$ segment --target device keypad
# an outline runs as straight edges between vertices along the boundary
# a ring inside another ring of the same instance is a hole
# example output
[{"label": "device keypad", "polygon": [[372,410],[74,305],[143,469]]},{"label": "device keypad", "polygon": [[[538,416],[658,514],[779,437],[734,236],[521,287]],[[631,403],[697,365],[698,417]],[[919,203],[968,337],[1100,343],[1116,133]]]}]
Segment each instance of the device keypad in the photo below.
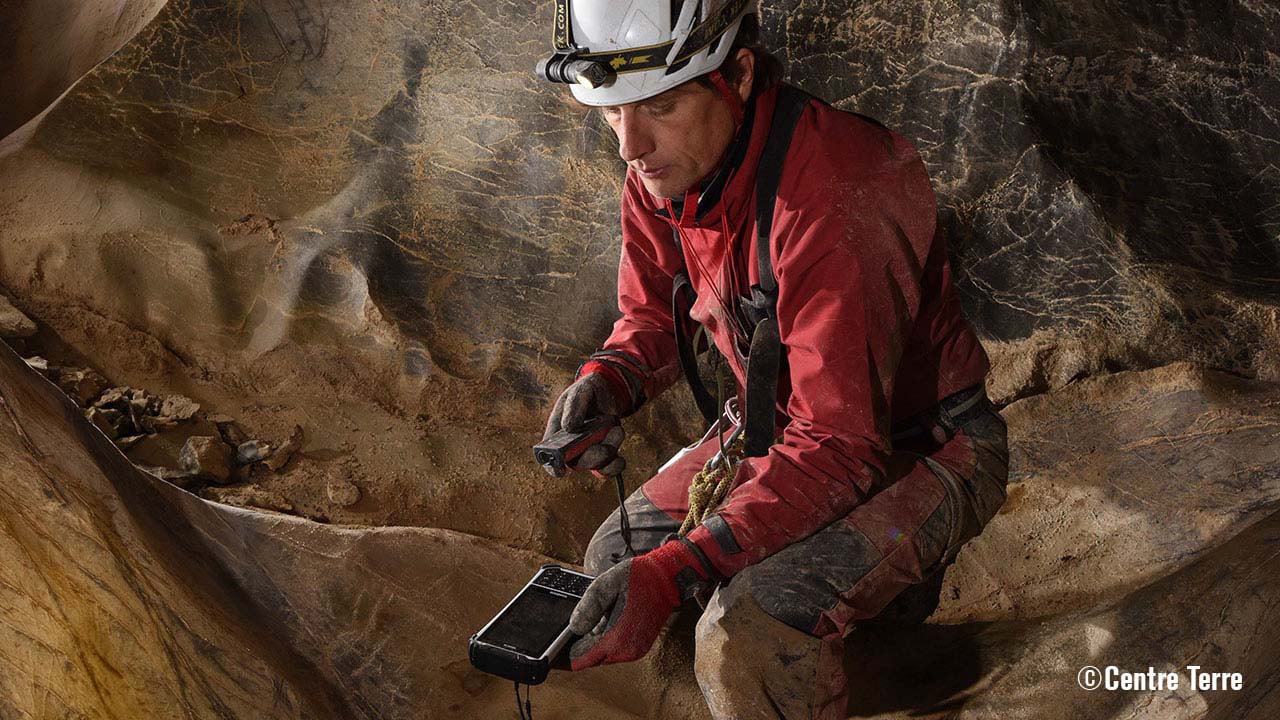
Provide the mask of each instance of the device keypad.
[{"label": "device keypad", "polygon": [[590,578],[573,573],[567,572],[557,567],[546,567],[535,577],[534,584],[569,594],[580,596],[584,595],[591,582]]}]

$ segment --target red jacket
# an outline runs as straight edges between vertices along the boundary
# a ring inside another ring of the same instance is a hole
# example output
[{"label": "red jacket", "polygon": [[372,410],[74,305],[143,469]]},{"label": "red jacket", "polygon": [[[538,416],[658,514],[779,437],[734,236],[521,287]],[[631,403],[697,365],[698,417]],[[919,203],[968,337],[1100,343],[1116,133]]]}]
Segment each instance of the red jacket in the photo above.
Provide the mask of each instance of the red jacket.
[{"label": "red jacket", "polygon": [[[937,230],[935,199],[924,164],[909,142],[872,122],[813,99],[797,123],[779,184],[770,249],[778,285],[777,315],[786,364],[777,386],[784,437],[765,457],[746,459],[739,468],[735,487],[719,510],[741,551],[730,553],[701,525],[689,535],[726,577],[841,518],[883,486],[892,425],[930,407],[946,396],[983,381],[989,360],[963,315],[951,278],[944,237]],[[705,327],[734,370],[740,389],[745,383],[744,369],[736,357],[720,299],[728,306],[757,282],[754,181],[778,93],[775,87],[759,94],[750,122],[749,142],[721,186],[722,195],[698,212],[699,190],[690,190],[676,219],[697,301],[690,314]],[[652,399],[682,376],[673,333],[671,302],[673,276],[685,265],[672,239],[671,217],[679,206],[651,196],[629,170],[622,200],[623,251],[619,269],[618,300],[622,314],[603,348],[626,352],[652,371],[642,374],[645,394]],[[593,362],[584,371],[601,369]]]}]

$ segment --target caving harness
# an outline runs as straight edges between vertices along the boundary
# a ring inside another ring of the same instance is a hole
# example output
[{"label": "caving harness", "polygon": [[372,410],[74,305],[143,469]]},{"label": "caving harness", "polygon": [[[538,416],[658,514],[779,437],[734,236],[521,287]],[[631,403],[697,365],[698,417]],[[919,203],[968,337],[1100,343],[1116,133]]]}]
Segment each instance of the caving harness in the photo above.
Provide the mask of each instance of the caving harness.
[{"label": "caving harness", "polygon": [[[673,277],[672,305],[676,343],[681,366],[699,411],[719,438],[720,450],[692,480],[689,491],[689,510],[678,533],[683,536],[715,510],[731,488],[736,464],[744,457],[764,457],[775,440],[777,382],[782,360],[782,346],[777,324],[777,283],[770,254],[770,238],[778,185],[795,126],[812,96],[788,84],[781,84],[768,135],[760,160],[756,181],[756,246],[758,281],[750,287],[751,298],[737,297],[737,318],[749,341],[746,363],[745,412],[738,418],[734,403],[724,403],[718,351],[712,350],[716,360],[717,396],[713,397],[700,376],[696,359],[698,334],[690,335],[690,310],[697,299],[685,266]],[[673,221],[673,240],[682,259],[685,255],[678,228]],[[736,427],[726,442],[721,427],[725,418]],[[749,133],[749,125],[742,130]]]}]

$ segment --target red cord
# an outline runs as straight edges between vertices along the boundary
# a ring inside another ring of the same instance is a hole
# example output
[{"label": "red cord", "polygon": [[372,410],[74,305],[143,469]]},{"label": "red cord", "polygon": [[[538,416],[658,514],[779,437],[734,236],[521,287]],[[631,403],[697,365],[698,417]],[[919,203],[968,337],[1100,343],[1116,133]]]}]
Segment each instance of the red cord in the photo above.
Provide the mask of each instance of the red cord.
[{"label": "red cord", "polygon": [[744,104],[740,96],[729,86],[722,73],[717,69],[708,74],[708,77],[723,99],[729,106],[734,122],[734,134],[741,126],[744,118],[745,110]]},{"label": "red cord", "polygon": [[[720,276],[714,276],[708,271],[698,255],[688,243],[684,242],[681,246],[688,249],[688,255],[692,257],[698,267],[702,277],[706,278],[714,296],[721,309],[727,323],[736,335],[745,335],[745,331],[738,322],[736,314],[727,305],[719,290],[718,286],[724,274],[724,269],[722,263]],[[724,216],[722,208],[722,233],[727,230],[727,221]],[[674,209],[669,199],[667,203],[668,213],[674,217]],[[730,239],[726,232],[725,241],[727,244]],[[731,248],[726,248],[726,254],[730,254]]]}]

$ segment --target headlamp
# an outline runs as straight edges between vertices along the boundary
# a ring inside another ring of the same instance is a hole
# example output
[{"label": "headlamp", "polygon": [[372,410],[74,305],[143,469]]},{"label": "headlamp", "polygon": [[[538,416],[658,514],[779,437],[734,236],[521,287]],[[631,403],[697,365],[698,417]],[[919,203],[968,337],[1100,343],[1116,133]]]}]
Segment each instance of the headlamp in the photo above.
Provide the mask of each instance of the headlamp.
[{"label": "headlamp", "polygon": [[551,82],[572,84],[577,83],[591,89],[601,88],[611,84],[616,78],[616,74],[610,66],[604,63],[580,58],[576,50],[565,53],[558,52],[549,57],[539,61],[535,68],[536,74]]}]

